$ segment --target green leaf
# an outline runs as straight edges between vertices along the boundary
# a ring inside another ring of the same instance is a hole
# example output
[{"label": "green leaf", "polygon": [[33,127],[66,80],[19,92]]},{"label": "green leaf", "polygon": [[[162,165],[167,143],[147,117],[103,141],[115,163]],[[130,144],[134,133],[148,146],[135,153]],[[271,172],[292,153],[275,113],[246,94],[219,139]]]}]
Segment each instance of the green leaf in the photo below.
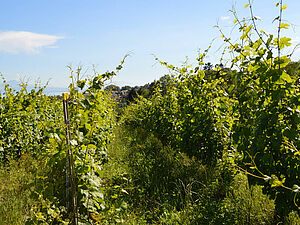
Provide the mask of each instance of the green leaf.
[{"label": "green leaf", "polygon": [[[290,62],[290,58],[286,56],[281,56],[283,57],[277,58],[275,59],[274,62],[276,65],[280,65],[281,68],[283,68],[287,66]],[[278,69],[278,66],[277,67]]]},{"label": "green leaf", "polygon": [[128,208],[128,204],[124,201],[123,201],[120,206],[124,209],[127,209]]},{"label": "green leaf", "polygon": [[281,181],[277,180],[273,180],[273,182],[271,184],[272,189],[274,187],[279,187],[283,185]]},{"label": "green leaf", "polygon": [[293,80],[289,75],[288,73],[287,75],[287,73],[283,71],[282,76],[281,74],[280,79],[287,82],[288,83],[292,83],[293,81]]},{"label": "green leaf", "polygon": [[291,45],[290,40],[291,42],[291,38],[283,37],[280,39],[280,46],[290,46]]},{"label": "green leaf", "polygon": [[78,81],[77,82],[77,86],[82,90],[84,88],[86,81],[87,80],[80,80]]},{"label": "green leaf", "polygon": [[284,181],[285,183],[285,177],[281,182],[276,175],[271,175],[271,179],[269,181],[271,185],[272,189],[274,187],[278,187],[283,186]]},{"label": "green leaf", "polygon": [[96,150],[97,148],[94,144],[90,144],[86,147],[90,150],[93,150],[91,149]]},{"label": "green leaf", "polygon": [[285,23],[281,23],[280,25],[280,29],[287,29],[291,26],[289,24]]}]

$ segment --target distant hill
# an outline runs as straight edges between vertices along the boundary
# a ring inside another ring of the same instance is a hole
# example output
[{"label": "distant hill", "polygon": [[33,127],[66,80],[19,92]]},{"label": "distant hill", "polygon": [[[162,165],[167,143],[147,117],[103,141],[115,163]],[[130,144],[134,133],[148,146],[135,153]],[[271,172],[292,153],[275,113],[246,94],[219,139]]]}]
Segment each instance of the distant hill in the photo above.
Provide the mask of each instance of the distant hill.
[{"label": "distant hill", "polygon": [[[66,88],[59,87],[47,86],[44,92],[46,93],[44,94],[51,96],[56,95],[60,95],[64,92],[66,92],[69,90]],[[10,87],[17,91],[20,91],[21,87],[20,86],[20,82],[15,80],[12,80],[5,82],[10,85]],[[0,83],[0,92],[3,92],[4,90],[5,85],[4,83]],[[28,84],[27,89],[30,90],[35,89],[34,85],[30,84]]]}]

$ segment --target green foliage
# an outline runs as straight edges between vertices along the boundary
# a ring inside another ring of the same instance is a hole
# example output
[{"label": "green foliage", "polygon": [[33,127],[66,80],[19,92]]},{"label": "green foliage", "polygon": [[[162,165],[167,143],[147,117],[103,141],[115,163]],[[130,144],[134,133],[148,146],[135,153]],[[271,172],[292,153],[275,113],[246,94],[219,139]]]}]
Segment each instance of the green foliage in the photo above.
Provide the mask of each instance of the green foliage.
[{"label": "green foliage", "polygon": [[[111,100],[110,95],[104,92],[103,87],[105,80],[110,79],[116,72],[107,72],[103,74],[96,73],[91,79],[79,80],[81,70],[80,68],[75,71],[75,75],[71,69],[72,82],[70,85],[70,96],[68,100],[69,105],[70,125],[70,146],[74,163],[76,179],[78,210],[78,215],[80,223],[90,223],[100,221],[99,213],[105,208],[104,203],[104,195],[101,186],[101,181],[102,165],[107,159],[107,147],[112,137],[112,130],[115,124],[114,109],[114,101]],[[68,191],[65,187],[64,173],[66,173],[65,162],[67,155],[67,147],[65,143],[66,136],[64,124],[60,124],[56,133],[53,134],[47,146],[47,150],[44,155],[49,159],[48,165],[51,169],[50,175],[45,181],[47,188],[43,193],[44,196],[59,207],[61,207],[63,202],[69,201],[66,197]],[[124,59],[116,70],[118,71],[124,62]],[[53,201],[53,196],[59,200]],[[58,174],[62,175],[57,178]]]},{"label": "green foliage", "polygon": [[[129,108],[124,117],[124,123],[131,127],[141,127],[147,133],[152,133],[165,146],[169,146],[176,151],[185,153],[190,157],[195,157],[206,165],[215,165],[219,159],[234,172],[242,171],[249,175],[250,184],[259,184],[264,185],[263,191],[275,199],[277,217],[280,221],[291,212],[299,209],[299,199],[297,195],[299,188],[299,133],[300,124],[299,101],[299,73],[295,64],[290,61],[290,55],[283,55],[282,51],[289,47],[291,39],[286,37],[281,37],[281,29],[287,29],[288,25],[282,23],[282,12],[285,8],[279,0],[279,12],[277,37],[258,30],[251,2],[247,5],[250,11],[250,20],[240,20],[234,10],[235,21],[241,34],[240,39],[235,43],[220,30],[224,39],[228,46],[229,53],[233,55],[231,69],[225,69],[219,65],[213,70],[208,64],[203,67],[207,71],[200,70],[208,50],[198,56],[198,64],[195,68],[183,63],[179,68],[162,61],[158,61],[170,70],[170,80],[166,90],[158,86],[154,95],[149,98],[140,98],[137,103]],[[148,161],[141,165],[152,165]]]},{"label": "green foliage", "polygon": [[[57,98],[48,97],[43,94],[43,87],[28,93],[25,84],[20,92],[15,92],[7,84],[0,103],[1,107],[1,136],[1,160],[8,161],[11,157],[18,158],[24,152],[36,157],[44,163],[46,174],[35,174],[35,184],[31,194],[38,202],[32,215],[28,220],[28,224],[37,223],[47,224],[58,223],[69,223],[71,214],[66,206],[70,192],[66,186],[66,160],[69,147],[72,153],[71,157],[75,167],[75,177],[79,215],[80,222],[89,224],[97,220],[99,212],[104,209],[103,191],[101,187],[101,173],[103,163],[107,160],[106,156],[107,146],[112,136],[112,130],[115,124],[114,109],[114,101],[102,90],[105,80],[109,79],[117,72],[96,73],[91,79],[79,80],[81,68],[75,74],[71,71],[70,97],[68,101],[70,118],[70,147],[66,143],[66,126],[63,120],[62,101]],[[120,70],[124,61],[115,70]]]},{"label": "green foliage", "polygon": [[[44,87],[38,87],[30,91],[26,89],[27,84],[21,84],[21,90],[17,92],[11,88],[7,83],[5,87],[4,92],[0,94],[0,134],[1,138],[0,143],[0,161],[6,161],[11,157],[19,157],[22,153],[39,154],[43,145],[49,141],[49,134],[54,133],[54,124],[62,120],[62,113],[60,105],[58,105],[58,99],[46,97],[43,93]],[[6,82],[2,76],[3,82],[4,84]]]},{"label": "green foliage", "polygon": [[[162,141],[163,144],[168,145],[185,153],[190,156],[194,156],[206,163],[211,164],[216,163],[216,159],[222,158],[223,151],[229,147],[229,141],[230,131],[233,119],[230,116],[232,108],[232,100],[226,95],[226,91],[222,88],[223,78],[218,79],[213,82],[208,81],[204,72],[196,68],[188,70],[184,67],[175,70],[179,74],[169,81],[169,86],[163,94],[161,89],[158,87],[154,95],[149,99],[142,99],[128,111],[128,116],[124,118],[124,123],[134,126],[138,125],[151,132]],[[167,65],[169,68],[174,66]]]},{"label": "green foliage", "polygon": [[133,210],[134,214],[148,223],[154,223],[165,209],[164,207],[173,207],[179,210],[185,208],[186,203],[195,201],[200,197],[195,191],[210,179],[209,170],[194,159],[191,159],[183,153],[178,153],[167,146],[163,146],[161,142],[152,135],[142,129],[138,128],[134,129],[123,125],[113,142],[109,152],[110,161],[104,167],[104,171],[106,175],[105,185],[109,203],[109,211],[113,210],[113,207],[124,205],[124,201],[128,207],[124,212],[124,209],[119,209],[117,215],[121,214],[123,217],[127,214],[129,210]]},{"label": "green foliage", "polygon": [[41,174],[42,169],[43,171],[43,166],[42,162],[35,159],[24,153],[18,160],[10,160],[10,162],[4,165],[0,166],[0,218],[1,224],[12,224],[21,225],[25,224],[28,219],[33,217],[35,212],[33,208],[37,208],[38,203],[35,200],[33,193],[35,190],[35,183],[37,179],[37,175]]},{"label": "green foliage", "polygon": [[109,85],[105,87],[104,90],[109,91],[120,91],[121,90],[119,86],[115,85]]},{"label": "green foliage", "polygon": [[[289,27],[285,24],[281,23],[281,17],[284,7],[280,8],[278,34],[276,38],[271,34],[268,34],[263,31],[258,31],[256,22],[252,12],[252,5],[249,3],[252,20],[249,22],[240,19],[236,16],[236,12],[233,12],[241,34],[240,42],[234,43],[228,38],[224,37],[224,41],[228,43],[230,51],[234,56],[232,60],[232,66],[236,65],[239,69],[234,72],[235,80],[235,92],[234,97],[239,102],[235,105],[234,110],[237,114],[237,119],[233,126],[233,140],[237,151],[241,153],[245,164],[241,164],[245,169],[245,165],[250,165],[250,173],[264,178],[267,174],[271,179],[264,179],[250,178],[251,183],[258,183],[262,184],[265,180],[270,182],[264,183],[266,193],[270,194],[275,200],[277,212],[283,217],[293,210],[297,210],[297,205],[299,205],[299,199],[293,197],[293,193],[290,188],[299,182],[299,156],[295,153],[299,147],[300,134],[299,91],[299,72],[292,73],[290,61],[290,55],[282,55],[282,50],[291,45],[290,38],[280,36],[281,29]],[[281,0],[278,4],[282,4]]]},{"label": "green foliage", "polygon": [[247,179],[245,175],[238,174],[235,179],[233,184],[228,192],[226,197],[222,203],[222,211],[224,218],[232,224],[274,224],[275,206],[274,201],[269,199],[266,195],[263,194],[261,186],[249,186]]},{"label": "green foliage", "polygon": [[[204,64],[204,60],[209,48],[199,55],[197,65],[193,67],[185,63],[179,67],[157,60],[170,71],[159,81],[130,92],[127,99],[133,103],[128,106],[117,124],[115,116],[116,106],[108,93],[103,90],[104,84],[121,69],[126,57],[114,71],[101,74],[95,71],[91,78],[81,79],[81,68],[71,72],[68,103],[70,119],[68,126],[63,121],[62,103],[59,98],[44,96],[42,86],[28,92],[25,84],[21,84],[21,90],[17,92],[7,85],[0,95],[0,159],[1,163],[0,178],[0,221],[9,224],[72,224],[70,209],[65,204],[70,201],[70,189],[66,185],[66,177],[75,175],[79,224],[143,224],[147,223],[174,224],[272,224],[276,223],[299,224],[300,124],[299,91],[299,62],[290,62],[291,54],[284,55],[283,51],[291,45],[291,38],[281,36],[281,30],[290,28],[288,24],[282,22],[282,13],[286,7],[281,0],[276,5],[279,9],[279,16],[274,19],[278,24],[277,36],[258,30],[257,19],[253,13],[253,6],[250,0],[245,7],[250,9],[250,20],[238,18],[236,12],[232,10],[241,38],[235,43],[220,30],[222,37],[227,44],[226,50],[232,55],[231,68],[224,68],[222,62],[214,67],[210,63]],[[68,156],[75,172],[70,175],[66,163]],[[69,137],[70,145],[65,144]]]},{"label": "green foliage", "polygon": [[[258,224],[273,224],[274,204],[267,196],[262,194],[261,187],[248,187],[246,176],[237,176],[232,184],[228,173],[222,165],[207,167],[194,158],[190,158],[183,153],[179,153],[168,146],[164,146],[161,141],[148,132],[138,127],[123,126],[119,126],[108,152],[109,162],[104,165],[104,181],[106,197],[107,211],[103,212],[103,222],[116,223],[149,224]],[[127,205],[125,209],[121,206]]]},{"label": "green foliage", "polygon": [[[229,224],[227,225],[236,224],[274,224],[273,218],[274,212],[274,205],[273,201],[269,200],[267,196],[263,195],[261,186],[255,186],[251,188],[248,187],[246,176],[242,176],[238,175],[233,183],[229,188],[226,196],[223,201],[217,200],[212,198],[213,189],[204,191],[205,200],[200,201],[195,204],[188,204],[182,211],[170,210],[166,210],[160,217],[160,223],[163,224]],[[215,182],[208,188],[216,187]]]},{"label": "green foliage", "polygon": [[38,159],[33,157],[28,154],[22,154],[20,158],[16,160],[11,158],[8,163],[1,165],[0,176],[0,197],[1,201],[0,206],[0,218],[1,224],[21,224],[19,225],[28,224],[52,224],[58,222],[61,224],[68,224],[68,222],[63,219],[66,211],[64,207],[57,207],[59,200],[52,195],[52,202],[43,196],[40,188],[44,188],[43,194],[49,188],[49,184],[46,182],[47,176],[50,171],[43,159],[39,158]]},{"label": "green foliage", "polygon": [[101,173],[102,164],[106,161],[106,151],[107,145],[110,141],[112,128],[114,127],[114,118],[112,101],[110,101],[109,95],[97,86],[93,86],[92,82],[90,82],[91,86],[84,93],[80,93],[77,89],[71,89],[70,102],[73,102],[70,106],[71,129],[72,131],[71,136],[73,143],[73,152],[75,160],[75,169],[78,179],[77,183],[80,188],[79,198],[78,201],[82,203],[82,208],[78,210],[82,214],[95,213],[104,208],[103,201],[103,194],[101,188],[101,180],[99,176]]}]

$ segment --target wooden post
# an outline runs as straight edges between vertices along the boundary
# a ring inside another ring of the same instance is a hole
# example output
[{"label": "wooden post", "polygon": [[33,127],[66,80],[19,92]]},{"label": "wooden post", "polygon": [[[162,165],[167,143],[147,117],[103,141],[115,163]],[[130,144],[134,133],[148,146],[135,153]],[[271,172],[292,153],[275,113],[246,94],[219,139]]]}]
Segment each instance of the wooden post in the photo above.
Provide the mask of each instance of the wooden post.
[{"label": "wooden post", "polygon": [[[76,190],[75,179],[74,162],[73,155],[70,143],[70,138],[71,140],[69,121],[70,121],[69,116],[68,104],[69,94],[67,93],[63,93],[63,104],[64,116],[64,120],[66,127],[66,142],[67,146],[66,165],[66,204],[67,210],[69,215],[71,215],[71,220],[73,225],[78,225],[77,204],[77,194]],[[71,189],[72,196],[70,196],[70,187]]]}]

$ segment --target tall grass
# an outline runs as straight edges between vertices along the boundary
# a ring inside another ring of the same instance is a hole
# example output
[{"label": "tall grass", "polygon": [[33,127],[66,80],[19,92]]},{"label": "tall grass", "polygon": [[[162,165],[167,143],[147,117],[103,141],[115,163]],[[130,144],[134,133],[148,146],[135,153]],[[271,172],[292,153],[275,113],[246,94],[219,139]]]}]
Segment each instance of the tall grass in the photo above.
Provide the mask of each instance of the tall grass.
[{"label": "tall grass", "polygon": [[[163,145],[157,138],[137,127],[128,127],[121,125],[115,131],[115,138],[110,145],[108,154],[109,160],[104,169],[102,174],[106,191],[106,210],[103,214],[103,223],[108,224],[232,224],[274,224],[275,207],[274,201],[269,199],[263,192],[261,186],[249,186],[247,178],[244,174],[235,175],[228,173],[227,169],[221,166],[209,167],[196,160],[187,156],[179,151]],[[295,212],[285,221],[286,225],[298,224],[300,221]]]},{"label": "tall grass", "polygon": [[6,225],[10,224],[17,225],[24,225],[27,219],[31,217],[33,212],[32,210],[35,204],[34,198],[32,196],[35,186],[35,181],[37,169],[39,166],[39,162],[27,155],[23,155],[20,159],[16,160],[12,160],[8,163],[1,166],[0,171],[0,224]]}]

